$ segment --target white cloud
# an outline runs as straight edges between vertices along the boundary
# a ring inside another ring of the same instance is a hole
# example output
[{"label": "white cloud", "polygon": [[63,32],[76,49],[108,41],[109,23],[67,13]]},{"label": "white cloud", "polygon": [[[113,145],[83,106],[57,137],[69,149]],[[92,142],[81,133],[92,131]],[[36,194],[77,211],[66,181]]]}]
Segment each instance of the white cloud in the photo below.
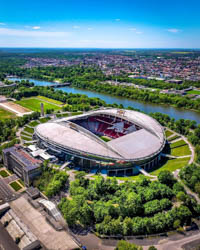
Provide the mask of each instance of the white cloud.
[{"label": "white cloud", "polygon": [[89,30],[93,30],[93,28],[91,27],[86,28]]},{"label": "white cloud", "polygon": [[143,32],[139,31],[137,31],[136,34],[143,34]]},{"label": "white cloud", "polygon": [[64,37],[69,36],[70,33],[68,32],[60,32],[48,31],[30,30],[20,30],[16,29],[0,28],[0,35],[16,37],[33,37],[38,38],[53,37],[51,38],[58,37]]},{"label": "white cloud", "polygon": [[73,29],[79,29],[81,27],[76,25],[75,25],[74,24]]},{"label": "white cloud", "polygon": [[179,33],[181,30],[175,28],[171,28],[171,29],[166,30],[171,33]]},{"label": "white cloud", "polygon": [[33,27],[32,28],[32,29],[37,30],[41,29],[41,27],[39,26],[35,26]]},{"label": "white cloud", "polygon": [[136,31],[136,28],[129,28],[130,31]]},{"label": "white cloud", "polygon": [[118,18],[114,20],[117,22],[119,22],[121,20]]}]

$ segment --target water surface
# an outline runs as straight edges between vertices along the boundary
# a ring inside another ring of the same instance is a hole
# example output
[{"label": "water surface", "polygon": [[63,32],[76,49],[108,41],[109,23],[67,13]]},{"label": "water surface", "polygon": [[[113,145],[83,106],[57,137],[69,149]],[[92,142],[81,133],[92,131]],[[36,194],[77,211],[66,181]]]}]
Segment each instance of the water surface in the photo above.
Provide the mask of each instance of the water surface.
[{"label": "water surface", "polygon": [[[186,119],[194,120],[198,123],[200,123],[200,112],[193,111],[191,110],[187,110],[176,108],[166,105],[147,103],[142,102],[140,101],[123,98],[96,92],[93,91],[76,88],[69,86],[70,87],[66,87],[58,88],[58,89],[68,93],[72,93],[77,94],[77,93],[86,95],[89,97],[97,97],[105,101],[106,103],[111,104],[115,103],[120,104],[124,104],[122,105],[126,108],[129,106],[140,110],[146,113],[155,112],[160,112],[166,114],[167,114],[171,117],[175,118],[176,120],[181,118]],[[22,80],[22,79],[26,80],[26,79],[32,82],[37,86],[47,86],[54,83],[50,82],[38,80],[27,78],[10,78],[10,80]]]}]

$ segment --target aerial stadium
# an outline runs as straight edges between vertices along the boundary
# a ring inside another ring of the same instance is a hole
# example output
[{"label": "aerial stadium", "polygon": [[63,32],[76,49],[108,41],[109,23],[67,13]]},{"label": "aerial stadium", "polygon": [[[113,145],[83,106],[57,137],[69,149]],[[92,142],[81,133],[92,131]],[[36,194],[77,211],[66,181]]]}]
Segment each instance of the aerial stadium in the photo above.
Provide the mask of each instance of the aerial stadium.
[{"label": "aerial stadium", "polygon": [[34,135],[40,147],[45,148],[58,157],[64,157],[65,161],[73,162],[74,166],[84,170],[90,171],[95,173],[99,172],[111,176],[127,176],[137,174],[141,169],[148,170],[157,165],[161,157],[161,153],[165,145],[166,140],[163,128],[156,120],[145,114],[136,111],[128,110],[122,110],[111,108],[105,108],[70,117],[53,120],[43,124],[39,124],[35,129]]}]

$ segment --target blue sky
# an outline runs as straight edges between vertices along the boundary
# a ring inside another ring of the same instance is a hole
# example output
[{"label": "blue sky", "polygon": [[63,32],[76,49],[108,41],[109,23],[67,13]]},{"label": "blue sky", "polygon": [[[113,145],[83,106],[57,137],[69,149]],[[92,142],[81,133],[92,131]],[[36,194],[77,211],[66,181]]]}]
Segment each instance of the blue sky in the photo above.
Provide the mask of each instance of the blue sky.
[{"label": "blue sky", "polygon": [[157,0],[103,0],[99,1],[95,0],[47,0],[36,0],[32,1],[18,0],[12,0],[8,1],[1,1],[0,14],[0,47],[58,47],[62,48],[66,47],[105,48],[200,48],[200,20],[199,15],[200,5],[200,1],[196,0],[169,0],[165,1]]}]

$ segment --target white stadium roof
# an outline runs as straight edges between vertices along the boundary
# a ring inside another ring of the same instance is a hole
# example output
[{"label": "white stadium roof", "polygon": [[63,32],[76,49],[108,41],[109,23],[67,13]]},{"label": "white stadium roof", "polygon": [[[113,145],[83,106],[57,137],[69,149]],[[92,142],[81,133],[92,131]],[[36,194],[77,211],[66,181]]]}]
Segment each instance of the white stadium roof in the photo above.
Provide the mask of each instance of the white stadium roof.
[{"label": "white stadium roof", "polygon": [[[165,142],[165,137],[162,126],[154,119],[149,116],[139,112],[129,110],[121,111],[113,108],[105,109],[87,112],[81,115],[59,119],[38,125],[35,130],[36,134],[43,140],[60,147],[69,149],[72,151],[101,157],[124,160],[140,160],[144,158],[152,156],[160,152],[164,146]],[[100,138],[96,136],[91,132],[73,123],[73,119],[79,119],[90,116],[98,115],[103,114],[120,117],[133,123],[142,128],[142,129],[135,131],[106,143]]]}]

